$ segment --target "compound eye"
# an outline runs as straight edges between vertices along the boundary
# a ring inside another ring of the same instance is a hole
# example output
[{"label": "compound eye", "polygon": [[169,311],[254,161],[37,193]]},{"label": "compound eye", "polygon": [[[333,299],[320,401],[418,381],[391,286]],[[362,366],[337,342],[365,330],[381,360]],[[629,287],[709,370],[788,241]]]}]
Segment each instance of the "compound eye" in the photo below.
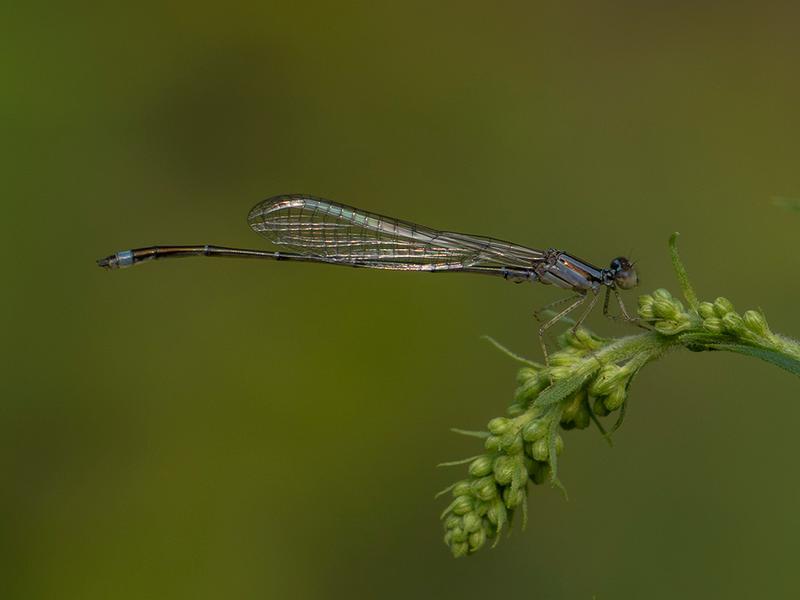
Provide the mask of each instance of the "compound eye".
[{"label": "compound eye", "polygon": [[611,262],[610,267],[613,270],[617,271],[621,269],[622,267],[621,262],[619,258],[616,258]]}]

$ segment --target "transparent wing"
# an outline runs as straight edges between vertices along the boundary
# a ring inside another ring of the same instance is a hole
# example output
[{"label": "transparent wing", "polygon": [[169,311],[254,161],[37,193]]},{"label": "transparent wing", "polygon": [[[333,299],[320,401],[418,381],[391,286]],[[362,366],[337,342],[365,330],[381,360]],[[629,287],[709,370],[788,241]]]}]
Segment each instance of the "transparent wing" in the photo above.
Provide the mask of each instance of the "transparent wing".
[{"label": "transparent wing", "polygon": [[301,195],[283,195],[267,199],[256,205],[249,214],[248,221],[252,229],[276,245],[288,247],[300,253],[319,257],[323,261],[375,268],[402,270],[455,270],[473,267],[501,268],[505,267],[529,269],[544,258],[542,252],[500,240],[484,237],[437,230],[358,209],[323,199]]}]

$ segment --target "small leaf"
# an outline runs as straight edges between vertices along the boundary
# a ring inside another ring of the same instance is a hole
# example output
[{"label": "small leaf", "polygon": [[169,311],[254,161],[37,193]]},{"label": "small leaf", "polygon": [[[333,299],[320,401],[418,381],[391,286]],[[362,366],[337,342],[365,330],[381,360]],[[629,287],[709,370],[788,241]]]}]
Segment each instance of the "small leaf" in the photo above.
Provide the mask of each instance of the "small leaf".
[{"label": "small leaf", "polygon": [[574,375],[564,378],[542,391],[534,402],[533,406],[543,408],[559,403],[577,390],[583,385],[590,375],[577,370]]},{"label": "small leaf", "polygon": [[700,304],[696,295],[690,282],[685,268],[679,256],[677,248],[677,239],[680,232],[674,232],[670,238],[669,243],[672,262],[684,296],[687,302],[694,311],[698,311]]},{"label": "small leaf", "polygon": [[436,465],[438,467],[442,467],[457,466],[465,464],[480,457],[484,455],[477,455],[459,460],[443,462]]},{"label": "small leaf", "polygon": [[513,352],[502,345],[489,335],[483,335],[482,338],[488,341],[496,348],[514,360],[532,367],[536,369],[541,369],[543,366],[518,355]]},{"label": "small leaf", "polygon": [[709,347],[720,350],[726,350],[756,357],[782,368],[800,377],[800,360],[779,352],[772,350],[740,344],[709,344]]},{"label": "small leaf", "polygon": [[456,482],[446,488],[443,489],[438,492],[434,497],[435,500],[451,491],[457,484],[458,486],[458,482]]},{"label": "small leaf", "polygon": [[484,439],[489,437],[489,432],[481,431],[474,431],[466,430],[455,428],[451,428],[450,431],[462,435]]}]

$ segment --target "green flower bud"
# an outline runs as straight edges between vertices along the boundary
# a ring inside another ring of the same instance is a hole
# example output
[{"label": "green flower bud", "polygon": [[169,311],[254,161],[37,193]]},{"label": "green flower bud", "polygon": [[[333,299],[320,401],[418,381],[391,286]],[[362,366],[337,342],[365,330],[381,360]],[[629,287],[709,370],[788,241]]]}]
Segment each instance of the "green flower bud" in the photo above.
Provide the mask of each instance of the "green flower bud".
[{"label": "green flower bud", "polygon": [[489,539],[497,535],[498,531],[498,527],[489,522],[489,520],[485,518],[483,528],[486,533],[487,539]]},{"label": "green flower bud", "polygon": [[473,512],[480,516],[484,516],[488,510],[490,505],[490,500],[485,501],[479,500],[474,503]]},{"label": "green flower bud", "polygon": [[737,312],[728,312],[722,319],[722,323],[726,330],[735,333],[743,333],[745,328],[744,320],[742,318]]},{"label": "green flower bud", "polygon": [[510,509],[512,509],[520,505],[525,499],[525,491],[521,488],[513,489],[510,486],[503,491],[503,499],[506,506]]},{"label": "green flower bud", "polygon": [[508,431],[511,427],[512,423],[510,419],[503,417],[497,417],[488,422],[488,430],[493,434],[497,435],[501,435]]},{"label": "green flower bud", "polygon": [[494,462],[494,477],[498,484],[502,485],[506,485],[510,483],[516,468],[516,462],[512,457],[503,455],[496,458]]},{"label": "green flower bud", "polygon": [[569,366],[553,366],[547,371],[550,377],[555,381],[569,377],[573,374],[573,369]]},{"label": "green flower bud", "polygon": [[471,491],[471,482],[466,480],[462,480],[455,484],[452,490],[452,495],[457,496],[468,495]]},{"label": "green flower bud", "polygon": [[506,508],[502,501],[498,499],[492,503],[486,514],[487,518],[491,524],[497,526],[501,522],[507,522],[507,513]]},{"label": "green flower bud", "polygon": [[477,458],[469,465],[469,474],[474,477],[481,477],[489,474],[492,470],[492,458],[485,455]]},{"label": "green flower bud", "polygon": [[577,392],[576,392],[570,400],[566,404],[562,412],[561,419],[561,423],[568,423],[574,421],[576,416],[583,406],[586,396],[586,390],[582,388]]},{"label": "green flower bud", "polygon": [[501,437],[499,436],[489,435],[486,439],[484,443],[485,448],[491,451],[495,451],[499,450],[501,443]]},{"label": "green flower bud", "polygon": [[670,336],[678,334],[691,328],[691,323],[687,321],[681,322],[666,320],[668,321],[659,321],[654,324],[656,330],[663,335]]},{"label": "green flower bud", "polygon": [[570,330],[568,330],[563,333],[557,336],[556,339],[557,345],[560,350],[558,351],[571,350],[575,349],[572,345],[572,335]]},{"label": "green flower bud", "polygon": [[520,415],[526,411],[526,406],[522,405],[518,403],[514,403],[509,406],[510,407],[506,410],[510,417],[516,417]]},{"label": "green flower bud", "polygon": [[473,552],[477,550],[485,544],[486,538],[486,534],[482,528],[470,534],[468,541],[470,549]]},{"label": "green flower bud", "polygon": [[716,316],[713,303],[707,302],[701,302],[698,308],[698,312],[703,319],[711,318]]},{"label": "green flower bud", "polygon": [[658,317],[669,320],[676,320],[682,308],[677,301],[673,300],[655,299],[653,306],[653,312]]},{"label": "green flower bud", "polygon": [[534,450],[533,449],[536,442],[529,442],[531,443],[526,443],[525,448],[525,456],[529,459],[536,463],[535,459],[533,459]]},{"label": "green flower bud", "polygon": [[595,396],[604,396],[608,394],[624,380],[628,375],[627,371],[618,365],[612,363],[603,366],[598,374],[594,379],[589,387],[589,392]]},{"label": "green flower bud", "polygon": [[497,493],[496,484],[492,475],[488,476],[482,477],[473,481],[471,485],[472,493],[479,499],[483,501],[488,501],[495,497]]},{"label": "green flower bud", "polygon": [[572,422],[580,407],[580,403],[575,401],[574,399],[570,399],[565,406],[562,412],[561,416],[560,421],[562,425],[567,425]]},{"label": "green flower bud", "polygon": [[472,507],[472,500],[470,496],[459,496],[452,502],[452,512],[457,515],[463,515],[471,511]]},{"label": "green flower bud", "polygon": [[527,382],[532,379],[537,379],[539,375],[539,371],[531,367],[526,366],[519,369],[517,376],[517,383],[521,385]]},{"label": "green flower bud", "polygon": [[501,449],[507,454],[512,455],[522,453],[523,445],[523,441],[521,435],[515,431],[510,431],[501,437]]},{"label": "green flower bud", "polygon": [[537,419],[541,417],[545,413],[545,409],[538,407],[531,406],[527,411],[528,415],[531,419]]},{"label": "green flower bud", "polygon": [[480,529],[482,525],[482,518],[473,512],[465,514],[462,518],[463,526],[464,531],[468,533],[474,532]]},{"label": "green flower bud", "polygon": [[637,300],[638,306],[640,310],[645,307],[652,306],[654,299],[652,295],[644,294],[639,296]]},{"label": "green flower bud", "polygon": [[522,434],[524,441],[533,442],[543,437],[547,431],[547,424],[541,420],[533,420],[524,427]]},{"label": "green flower bud", "polygon": [[579,344],[578,349],[595,349],[601,347],[603,342],[586,329],[581,327],[575,331],[574,335],[575,339]]},{"label": "green flower bud", "polygon": [[573,422],[576,428],[580,429],[584,429],[590,425],[591,421],[591,415],[586,403],[583,403],[578,411],[575,416]]},{"label": "green flower bud", "polygon": [[592,407],[594,414],[598,416],[603,417],[609,414],[609,410],[605,407],[604,402],[602,396],[594,399]]},{"label": "green flower bud", "polygon": [[618,386],[604,399],[603,404],[608,411],[613,411],[619,408],[624,402],[626,398],[626,391],[624,386]]},{"label": "green flower bud", "polygon": [[469,550],[469,545],[465,541],[461,543],[451,543],[450,546],[452,554],[455,558],[459,558],[467,555]]},{"label": "green flower bud", "polygon": [[450,530],[451,536],[451,540],[457,543],[466,541],[467,537],[467,533],[460,527]]},{"label": "green flower bud", "polygon": [[580,360],[581,356],[575,352],[565,351],[561,351],[551,356],[549,362],[552,367],[570,367]]},{"label": "green flower bud", "polygon": [[444,522],[444,525],[447,530],[451,530],[453,529],[462,527],[463,523],[462,518],[452,514],[448,515]]},{"label": "green flower bud", "polygon": [[563,339],[566,345],[574,349],[582,351],[584,350],[597,348],[602,345],[602,342],[596,339],[588,330],[581,328],[574,332],[570,327],[563,335]]},{"label": "green flower bud", "polygon": [[707,331],[717,334],[723,332],[723,327],[722,320],[718,318],[714,317],[708,317],[703,322],[703,328]]},{"label": "green flower bud", "polygon": [[543,389],[549,385],[549,380],[546,374],[542,373],[534,378],[532,377],[519,386],[515,392],[514,399],[516,403],[527,404],[534,399]]},{"label": "green flower bud", "polygon": [[754,333],[760,336],[769,336],[770,332],[765,318],[760,312],[753,310],[749,310],[744,313],[743,318],[745,326]]},{"label": "green flower bud", "polygon": [[516,480],[512,479],[512,483],[515,482],[523,486],[529,474],[527,463],[533,463],[536,462],[527,457],[523,457],[525,458],[517,463],[517,469]]},{"label": "green flower bud", "polygon": [[643,319],[648,320],[655,318],[655,314],[653,308],[653,304],[651,303],[639,308],[638,311],[639,316]]},{"label": "green flower bud", "polygon": [[562,437],[558,434],[556,434],[555,439],[555,446],[556,454],[560,455],[562,452],[564,448],[564,442]]},{"label": "green flower bud", "polygon": [[714,302],[714,310],[717,316],[721,318],[725,316],[728,313],[734,311],[734,307],[732,303],[727,299],[723,297],[718,297]]},{"label": "green flower bud", "polygon": [[532,456],[535,460],[544,462],[548,461],[549,457],[549,450],[548,443],[546,438],[541,438],[532,444]]},{"label": "green flower bud", "polygon": [[672,296],[670,292],[664,288],[660,288],[655,290],[652,295],[655,300],[664,300],[668,301],[672,300]]}]

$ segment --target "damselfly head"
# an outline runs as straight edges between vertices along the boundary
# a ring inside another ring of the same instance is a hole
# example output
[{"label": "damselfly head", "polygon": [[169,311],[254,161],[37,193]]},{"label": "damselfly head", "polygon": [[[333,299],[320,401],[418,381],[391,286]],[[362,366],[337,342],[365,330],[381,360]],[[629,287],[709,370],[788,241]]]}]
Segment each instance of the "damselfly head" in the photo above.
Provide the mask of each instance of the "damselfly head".
[{"label": "damselfly head", "polygon": [[614,283],[618,288],[626,290],[634,288],[638,283],[638,277],[633,263],[624,257],[617,257],[610,263],[610,270],[613,276]]}]

